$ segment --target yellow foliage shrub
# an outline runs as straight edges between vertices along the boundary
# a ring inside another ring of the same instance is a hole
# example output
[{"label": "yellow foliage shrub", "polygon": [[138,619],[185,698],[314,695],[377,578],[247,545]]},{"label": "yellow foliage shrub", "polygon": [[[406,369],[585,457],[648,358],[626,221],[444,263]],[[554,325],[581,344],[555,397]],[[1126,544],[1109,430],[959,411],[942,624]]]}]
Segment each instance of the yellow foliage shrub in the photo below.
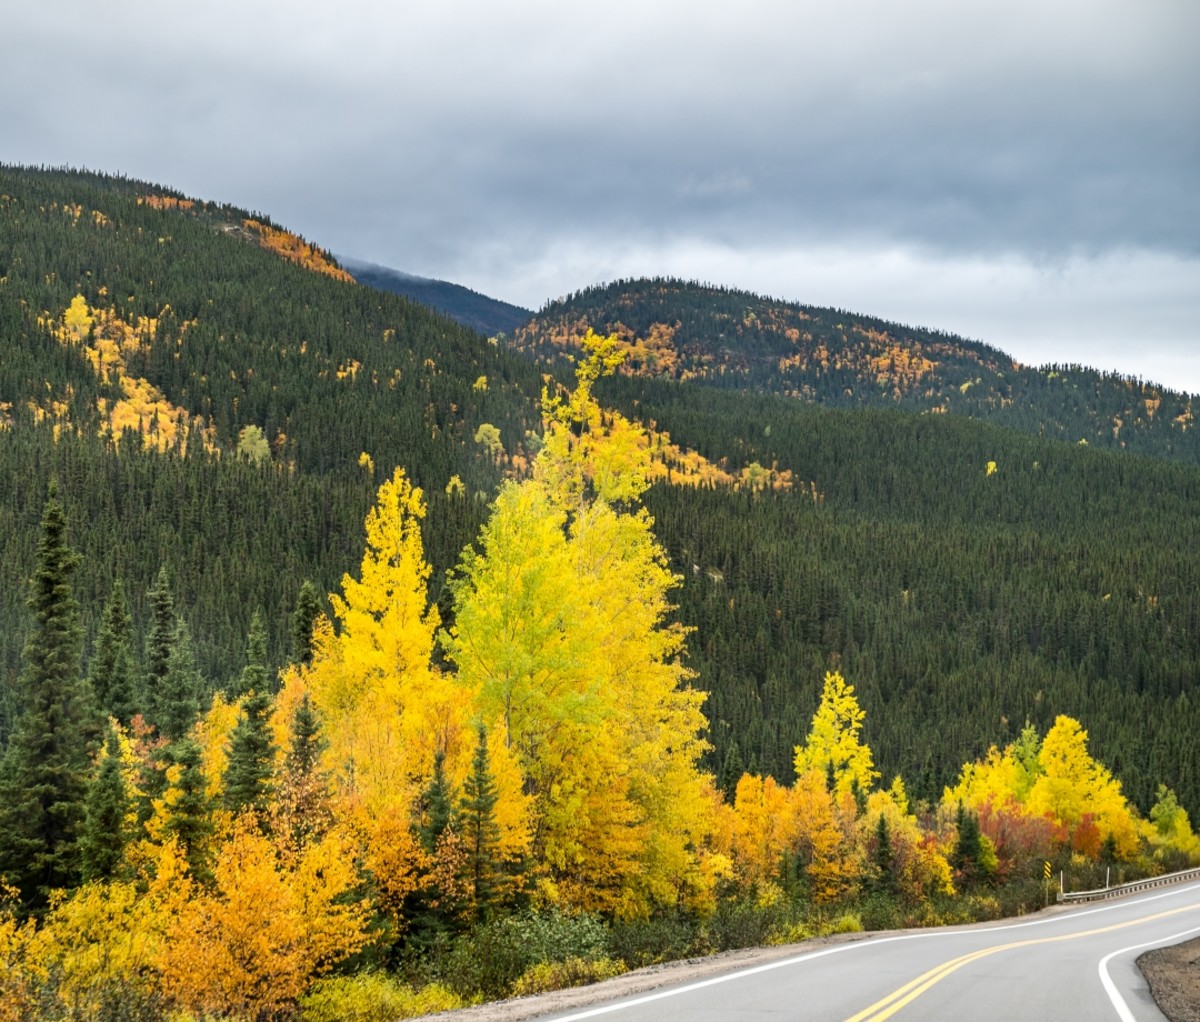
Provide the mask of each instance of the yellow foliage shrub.
[{"label": "yellow foliage shrub", "polygon": [[627,971],[624,963],[609,958],[591,959],[573,957],[561,962],[539,963],[529,968],[515,983],[512,990],[513,996],[524,996],[594,983],[613,978]]},{"label": "yellow foliage shrub", "polygon": [[465,1002],[452,992],[436,984],[416,990],[379,973],[361,973],[350,977],[338,977],[317,981],[301,1001],[302,1014],[305,1022],[390,1022],[464,1007]]}]

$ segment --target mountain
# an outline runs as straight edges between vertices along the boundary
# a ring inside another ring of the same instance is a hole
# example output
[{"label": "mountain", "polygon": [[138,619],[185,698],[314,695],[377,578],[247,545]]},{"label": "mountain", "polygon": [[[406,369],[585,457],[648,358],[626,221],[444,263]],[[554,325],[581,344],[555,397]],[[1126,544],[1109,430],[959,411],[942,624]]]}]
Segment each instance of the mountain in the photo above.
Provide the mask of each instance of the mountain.
[{"label": "mountain", "polygon": [[638,279],[591,287],[546,305],[513,335],[512,345],[544,365],[571,351],[586,328],[620,335],[628,348],[626,374],[699,383],[709,387],[771,393],[832,407],[896,408],[929,413],[964,415],[1054,438],[1200,463],[1200,439],[1192,396],[1131,378],[1077,366],[1025,367],[995,348],[938,331],[901,325],[846,311],[780,301],[745,292],[671,279]]},{"label": "mountain", "polygon": [[369,263],[343,258],[342,262],[358,282],[377,289],[401,295],[413,301],[442,313],[460,324],[488,336],[511,333],[531,318],[532,312],[506,302],[486,296],[458,284],[417,276]]},{"label": "mountain", "polygon": [[[511,350],[397,295],[364,286],[327,252],[253,212],[189,198],[167,187],[96,174],[0,167],[0,556],[6,593],[17,594],[35,565],[39,518],[52,477],[66,509],[89,660],[114,580],[125,583],[139,651],[149,626],[149,590],[165,565],[210,690],[241,673],[253,610],[263,608],[271,664],[287,658],[291,613],[304,580],[329,593],[361,557],[363,519],[379,484],[400,464],[427,495],[423,537],[442,620],[453,620],[445,574],[476,535],[502,479],[521,473],[538,438],[543,370],[557,371],[569,329],[619,327],[630,348],[630,372],[596,383],[597,397],[651,428],[660,476],[645,499],[681,584],[675,592],[696,686],[708,693],[709,766],[726,787],[746,768],[788,780],[828,668],[838,666],[856,687],[867,715],[865,733],[886,780],[900,772],[915,798],[936,798],[965,761],[1014,736],[1028,719],[1044,732],[1060,712],[1081,718],[1100,757],[1145,809],[1163,780],[1193,813],[1200,808],[1200,700],[1200,471],[1187,454],[1194,435],[1182,396],[1082,370],[1025,370],[987,346],[865,318],[665,280],[598,288],[545,307]],[[29,617],[17,598],[0,601],[0,743]],[[1128,414],[1114,438],[1100,402],[1119,398]]]},{"label": "mountain", "polygon": [[[168,564],[198,640],[201,667],[216,684],[238,671],[253,607],[267,609],[274,660],[285,653],[289,609],[305,577],[329,592],[358,555],[362,522],[378,481],[399,464],[426,490],[439,526],[429,537],[430,554],[444,573],[477,530],[487,501],[452,499],[444,491],[456,476],[468,495],[493,493],[503,461],[472,440],[481,423],[490,423],[508,440],[537,427],[540,376],[524,361],[489,344],[479,335],[402,298],[357,285],[328,254],[252,212],[194,200],[156,185],[87,173],[0,168],[0,506],[2,559],[14,588],[31,564],[37,516],[49,475],[58,474],[84,564],[78,582],[85,607],[102,605],[113,578],[124,578],[139,623],[158,564]],[[0,676],[13,677],[20,659],[22,602],[5,600],[0,611]]]}]

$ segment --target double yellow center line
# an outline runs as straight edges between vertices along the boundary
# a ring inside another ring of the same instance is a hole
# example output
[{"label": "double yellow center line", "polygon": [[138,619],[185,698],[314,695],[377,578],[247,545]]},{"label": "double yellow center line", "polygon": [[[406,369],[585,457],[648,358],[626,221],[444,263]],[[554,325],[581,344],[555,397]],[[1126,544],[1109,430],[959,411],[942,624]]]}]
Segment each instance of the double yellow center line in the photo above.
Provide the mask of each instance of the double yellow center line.
[{"label": "double yellow center line", "polygon": [[996,953],[1016,948],[1067,941],[1123,929],[1140,924],[1194,910],[1196,906],[1190,905],[1128,921],[1085,931],[1051,937],[1035,938],[998,945],[971,952],[945,962],[917,977],[850,1018],[846,1022],[883,1022],[951,974],[967,964]]}]

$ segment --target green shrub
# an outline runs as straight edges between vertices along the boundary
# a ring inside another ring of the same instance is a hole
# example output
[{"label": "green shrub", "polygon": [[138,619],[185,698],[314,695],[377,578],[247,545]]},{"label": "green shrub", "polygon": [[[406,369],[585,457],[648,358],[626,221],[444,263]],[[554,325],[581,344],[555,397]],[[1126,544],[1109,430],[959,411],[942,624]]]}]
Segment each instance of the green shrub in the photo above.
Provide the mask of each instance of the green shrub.
[{"label": "green shrub", "polygon": [[572,916],[557,910],[546,912],[529,912],[501,918],[478,927],[456,940],[438,971],[440,978],[457,993],[468,998],[479,993],[489,1000],[509,995],[515,983],[534,965],[567,961],[573,958],[589,961],[603,959],[609,955],[607,930],[599,919],[586,915]]},{"label": "green shrub", "polygon": [[870,931],[887,930],[895,929],[900,926],[901,916],[899,905],[896,899],[885,894],[876,893],[869,896],[860,903],[860,912],[863,929]]},{"label": "green shrub", "polygon": [[711,948],[697,921],[681,913],[673,913],[650,919],[618,922],[613,924],[608,935],[608,949],[611,956],[622,960],[631,968],[638,968],[711,952]]},{"label": "green shrub", "polygon": [[722,951],[761,946],[768,944],[772,934],[792,924],[790,903],[784,902],[761,904],[756,901],[741,900],[720,902],[705,928],[713,951]]},{"label": "green shrub", "polygon": [[306,1022],[388,1022],[463,1007],[466,1002],[444,987],[432,985],[416,990],[380,973],[361,973],[350,977],[337,977],[317,981],[301,1001],[302,1019]]}]

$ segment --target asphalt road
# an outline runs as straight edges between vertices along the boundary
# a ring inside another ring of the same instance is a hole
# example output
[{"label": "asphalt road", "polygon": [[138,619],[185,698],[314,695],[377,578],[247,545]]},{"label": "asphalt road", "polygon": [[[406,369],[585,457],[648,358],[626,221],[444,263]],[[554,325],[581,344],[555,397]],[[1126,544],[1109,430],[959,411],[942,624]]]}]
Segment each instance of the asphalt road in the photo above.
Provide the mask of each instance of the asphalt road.
[{"label": "asphalt road", "polygon": [[1062,1020],[1086,1022],[1148,1022],[1162,1019],[1134,962],[1143,951],[1188,939],[1200,933],[1200,883],[1191,883],[1015,922],[877,937],[830,947],[696,982],[542,1018],[570,1022],[601,1018],[607,1022],[810,1022],[881,1022],[885,1020]]}]

